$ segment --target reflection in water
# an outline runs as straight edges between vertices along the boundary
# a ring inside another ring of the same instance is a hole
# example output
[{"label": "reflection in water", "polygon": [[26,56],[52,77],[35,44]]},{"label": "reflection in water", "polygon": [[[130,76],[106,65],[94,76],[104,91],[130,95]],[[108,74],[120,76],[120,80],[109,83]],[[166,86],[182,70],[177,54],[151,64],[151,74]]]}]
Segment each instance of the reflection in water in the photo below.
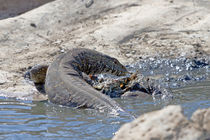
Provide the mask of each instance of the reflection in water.
[{"label": "reflection in water", "polygon": [[[70,139],[108,139],[112,137],[114,133],[118,130],[121,125],[127,122],[129,122],[132,120],[127,116],[120,116],[116,117],[107,115],[108,114],[99,113],[93,110],[75,109],[66,107],[62,107],[45,102],[39,102],[23,101],[10,99],[0,98],[0,139],[10,138],[19,139],[27,138],[32,139],[47,139]],[[155,99],[155,100],[150,96],[145,96],[132,98],[132,97],[120,99],[116,99],[127,111],[138,115],[155,110],[162,108],[167,105],[172,104],[181,104],[184,109],[184,113],[189,117],[196,109],[201,108],[205,108],[210,107],[210,82],[203,82],[191,87],[186,87],[172,90],[175,96],[173,100],[166,101]]]}]

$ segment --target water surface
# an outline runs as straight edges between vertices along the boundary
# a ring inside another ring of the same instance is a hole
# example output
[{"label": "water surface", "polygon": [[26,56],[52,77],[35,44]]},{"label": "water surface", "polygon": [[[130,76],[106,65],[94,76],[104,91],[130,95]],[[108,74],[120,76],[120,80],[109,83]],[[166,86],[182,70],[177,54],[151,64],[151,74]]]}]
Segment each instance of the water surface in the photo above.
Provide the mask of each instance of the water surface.
[{"label": "water surface", "polygon": [[[88,140],[97,139],[110,139],[113,135],[120,127],[123,124],[132,120],[129,116],[124,115],[116,117],[96,112],[93,110],[75,109],[63,107],[46,102],[40,102],[24,101],[6,98],[0,97],[0,139],[58,139],[84,139]],[[179,88],[173,90],[174,96],[174,100],[166,100],[166,101],[153,98],[152,96],[144,95],[140,97],[132,97],[120,99],[119,98],[115,99],[118,102],[129,112],[135,114],[140,115],[146,112],[148,112],[162,108],[167,105],[172,104],[181,104],[184,110],[185,115],[190,116],[196,109],[201,108],[205,108],[210,107],[210,80],[205,82],[201,82],[196,84],[196,86]]]}]

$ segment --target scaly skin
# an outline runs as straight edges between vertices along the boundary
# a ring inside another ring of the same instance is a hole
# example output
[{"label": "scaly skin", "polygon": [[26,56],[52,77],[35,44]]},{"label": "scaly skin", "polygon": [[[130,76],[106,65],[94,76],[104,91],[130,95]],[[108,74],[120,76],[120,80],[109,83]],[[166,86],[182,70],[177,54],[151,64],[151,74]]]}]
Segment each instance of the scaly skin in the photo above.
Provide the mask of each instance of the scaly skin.
[{"label": "scaly skin", "polygon": [[114,112],[123,111],[119,105],[113,100],[109,97],[101,93],[93,88],[85,82],[83,78],[82,73],[88,74],[111,73],[119,76],[128,73],[125,67],[116,59],[98,52],[97,51],[81,48],[73,49],[66,53],[58,57],[48,68],[45,83],[45,90],[48,95],[49,100],[53,103],[62,105],[67,106],[84,107],[97,109],[110,112]]}]

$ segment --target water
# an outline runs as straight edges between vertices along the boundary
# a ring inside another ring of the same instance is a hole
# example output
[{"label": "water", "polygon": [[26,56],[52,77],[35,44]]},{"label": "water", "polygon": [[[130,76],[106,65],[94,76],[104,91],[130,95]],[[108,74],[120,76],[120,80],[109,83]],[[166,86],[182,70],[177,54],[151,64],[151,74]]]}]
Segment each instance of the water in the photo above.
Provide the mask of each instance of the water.
[{"label": "water", "polygon": [[[0,97],[0,139],[8,140],[13,139],[78,139],[87,139],[85,140],[94,139],[108,139],[112,138],[113,134],[119,129],[121,125],[127,122],[129,122],[132,120],[127,116],[120,116],[116,117],[98,113],[93,110],[75,109],[64,107],[57,106],[47,102],[40,102],[24,101]],[[120,99],[114,99],[117,101],[129,112],[139,115],[144,113],[163,108],[165,106],[171,104],[181,104],[184,110],[184,114],[189,117],[196,109],[201,108],[205,108],[210,107],[210,81],[206,81],[197,83],[196,86],[190,87],[179,88],[173,90],[175,99],[167,101],[153,99],[152,96],[133,97]]]},{"label": "water", "polygon": [[[17,139],[62,139],[80,140],[78,139],[87,140],[104,140],[111,139],[116,131],[125,123],[132,121],[131,117],[122,113],[118,116],[112,116],[104,113],[100,113],[90,109],[78,109],[63,107],[46,102],[37,102],[18,100],[4,97],[0,97],[0,139],[8,140]],[[159,59],[154,60],[149,60],[131,65],[127,68],[141,71],[143,75],[155,78],[156,77],[158,83],[166,87],[170,87],[174,98],[165,99],[161,99],[155,96],[144,94],[138,97],[134,97],[114,98],[126,111],[137,116],[147,112],[160,109],[171,104],[175,105],[179,104],[183,107],[184,113],[189,119],[193,112],[199,108],[206,108],[210,107],[210,92],[209,59],[196,60],[178,59],[173,60]]]},{"label": "water", "polygon": [[119,128],[122,123],[128,122],[128,118],[114,117],[98,114],[92,110],[82,110],[63,107],[51,104],[47,102],[32,102],[1,98],[0,101],[0,129],[1,127],[0,135],[0,139],[38,139],[36,138],[43,139],[70,139],[68,138],[75,139],[100,139],[111,138],[112,134]]}]

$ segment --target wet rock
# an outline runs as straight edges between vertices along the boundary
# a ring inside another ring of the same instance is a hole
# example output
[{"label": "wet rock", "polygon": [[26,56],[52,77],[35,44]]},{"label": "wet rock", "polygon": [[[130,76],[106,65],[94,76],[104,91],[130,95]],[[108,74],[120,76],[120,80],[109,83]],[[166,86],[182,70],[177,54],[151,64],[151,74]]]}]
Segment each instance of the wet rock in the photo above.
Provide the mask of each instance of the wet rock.
[{"label": "wet rock", "polygon": [[[160,139],[171,139],[178,140],[176,139],[185,140],[194,140],[207,138],[206,136],[206,132],[209,131],[210,116],[210,112],[208,108],[208,110],[200,111],[196,111],[193,115],[192,119],[194,120],[193,122],[188,120],[183,114],[182,110],[180,106],[169,106],[161,110],[148,113],[142,115],[138,118],[132,122],[124,125],[120,129],[116,134],[113,139],[114,140],[138,140],[142,139],[146,140],[153,139],[159,140]],[[202,130],[204,129],[205,131]]]}]

